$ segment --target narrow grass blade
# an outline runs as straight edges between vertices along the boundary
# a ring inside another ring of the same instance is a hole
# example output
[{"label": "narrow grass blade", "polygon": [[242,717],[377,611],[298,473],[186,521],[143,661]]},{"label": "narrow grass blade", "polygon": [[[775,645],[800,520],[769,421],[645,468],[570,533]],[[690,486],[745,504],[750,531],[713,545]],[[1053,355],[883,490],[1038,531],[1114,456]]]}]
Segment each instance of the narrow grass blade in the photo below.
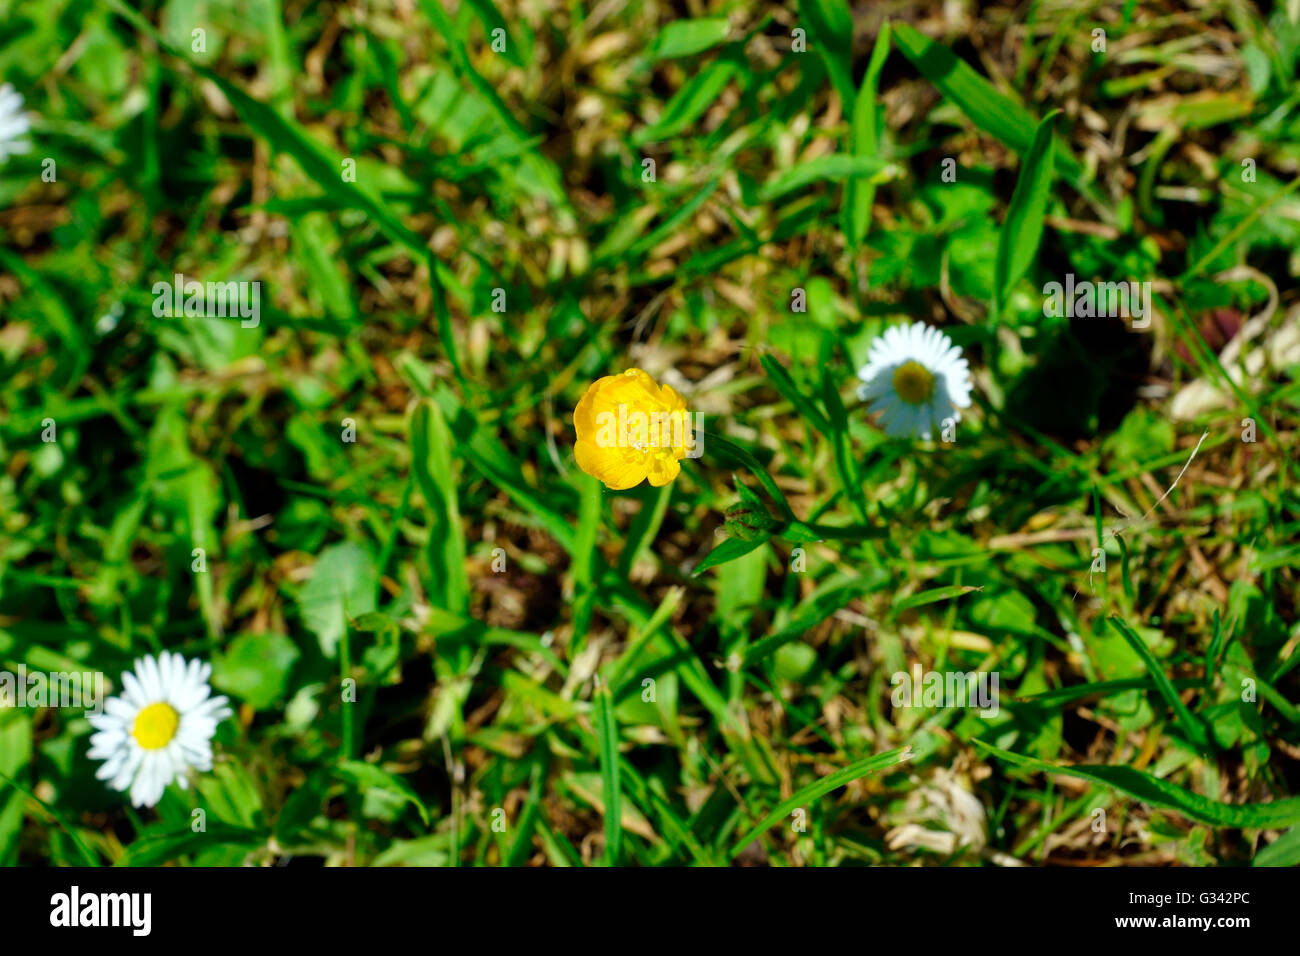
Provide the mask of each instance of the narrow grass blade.
[{"label": "narrow grass blade", "polygon": [[1205,657],[1205,687],[1207,691],[1214,687],[1214,680],[1219,664],[1219,659],[1225,644],[1225,631],[1220,613],[1216,608],[1212,620],[1212,638]]},{"label": "narrow grass blade", "polygon": [[38,797],[6,774],[0,772],[0,782],[7,784],[40,806],[49,814],[72,841],[87,864],[92,867],[97,867],[101,865],[100,860],[95,856],[76,832],[72,828],[62,814],[47,802]]},{"label": "narrow grass blade", "polygon": [[[427,243],[403,224],[386,206],[379,195],[370,191],[363,183],[345,181],[341,175],[341,160],[308,134],[298,123],[281,115],[273,108],[254,99],[224,77],[189,57],[181,50],[169,44],[145,18],[119,0],[108,0],[111,7],[170,54],[188,63],[189,67],[219,88],[231,105],[249,127],[264,138],[273,149],[291,155],[315,184],[321,188],[337,208],[361,210],[393,241],[403,246],[427,266],[435,314],[443,347],[457,377],[463,380],[464,376],[452,330],[446,292],[439,278],[437,261]],[[504,111],[504,106],[488,85],[478,76],[490,99]],[[430,0],[435,7],[438,0]]]},{"label": "narrow grass blade", "polygon": [[[442,7],[442,0],[420,0],[420,6],[429,20],[446,40],[454,69],[461,78],[472,86],[487,103],[500,122],[516,139],[526,142],[531,139],[529,133],[509,109],[495,88],[475,68],[450,16]],[[545,190],[555,204],[567,212],[572,212],[571,202],[563,189],[560,174],[554,163],[535,148],[530,148],[529,152],[542,179]]]},{"label": "narrow grass blade", "polygon": [[769,655],[785,644],[795,640],[861,595],[870,586],[867,582],[861,581],[852,584],[825,590],[808,598],[795,609],[788,624],[784,627],[747,648],[743,656],[744,663],[748,665]]},{"label": "narrow grass blade", "polygon": [[1300,864],[1300,825],[1290,829],[1272,843],[1264,847],[1255,855],[1251,865],[1258,867],[1294,867]]},{"label": "narrow grass blade", "polygon": [[636,560],[654,540],[665,516],[672,496],[672,491],[675,483],[670,482],[653,491],[651,501],[643,502],[642,507],[633,521],[626,536],[624,547],[619,557],[618,570],[625,576],[630,573]]},{"label": "narrow grass blade", "polygon": [[727,538],[715,547],[695,568],[692,572],[692,577],[697,577],[710,569],[740,558],[754,550],[769,540],[766,536],[749,540],[745,540],[737,538]]},{"label": "narrow grass blade", "polygon": [[679,607],[686,593],[682,586],[673,586],[668,589],[659,605],[646,623],[635,628],[635,633],[628,642],[622,654],[606,668],[605,675],[616,703],[620,701],[628,690],[629,673],[636,661],[641,650],[655,638]]},{"label": "narrow grass blade", "polygon": [[922,591],[895,602],[893,609],[896,613],[904,610],[942,601],[974,591],[982,591],[983,587],[975,586],[951,585]]},{"label": "narrow grass blade", "polygon": [[821,385],[822,402],[826,409],[831,429],[831,440],[841,486],[848,498],[859,521],[865,524],[869,519],[869,509],[857,453],[849,429],[849,417],[839,391],[839,373],[828,367],[823,374]]},{"label": "narrow grass blade", "polygon": [[[893,29],[895,45],[945,97],[953,102],[980,128],[1022,155],[1028,150],[1035,136],[1036,121],[1025,108],[996,90],[992,84],[946,47],[931,40],[909,25],[899,23]],[[1054,162],[1059,171],[1077,184],[1082,175],[1082,166],[1064,149],[1055,154]]]},{"label": "narrow grass blade", "polygon": [[515,830],[515,834],[506,857],[506,865],[512,867],[522,866],[528,858],[532,850],[532,835],[535,831],[544,794],[546,771],[549,764],[549,752],[543,747],[537,747],[534,751],[532,768],[530,774],[529,794]]},{"label": "narrow grass blade", "polygon": [[1024,156],[1005,222],[1000,232],[995,267],[995,313],[1001,315],[1013,286],[1025,275],[1037,254],[1042,234],[1052,178],[1053,126],[1056,113],[1052,112],[1040,123],[1028,152]]},{"label": "narrow grass blade", "polygon": [[572,572],[575,591],[574,638],[578,642],[584,641],[591,619],[595,594],[593,585],[596,550],[602,503],[602,487],[599,481],[584,474],[578,476],[581,491],[578,526],[573,551]]},{"label": "narrow grass blade", "polygon": [[605,853],[606,866],[617,866],[621,860],[622,841],[620,764],[618,750],[618,730],[610,688],[606,682],[600,680],[595,692],[595,721],[599,743],[604,805]]},{"label": "narrow grass blade", "polygon": [[1136,654],[1140,657],[1159,690],[1173,710],[1178,721],[1189,741],[1204,753],[1209,748],[1209,742],[1204,727],[1183,702],[1173,684],[1142,638],[1119,617],[1111,617],[1107,620],[1124,638]]},{"label": "narrow grass blade", "polygon": [[875,156],[832,154],[811,159],[776,174],[758,190],[757,199],[761,202],[769,202],[783,197],[790,193],[820,181],[854,181],[874,183],[895,177],[899,172],[898,168]]},{"label": "narrow grass blade", "polygon": [[1267,803],[1227,804],[1193,793],[1128,766],[1094,765],[1059,766],[1004,750],[974,738],[973,743],[979,748],[994,756],[1017,765],[1049,774],[1071,776],[1091,780],[1122,791],[1148,804],[1179,811],[1191,819],[1214,826],[1246,828],[1275,828],[1292,826],[1300,822],[1300,797],[1292,797]]},{"label": "narrow grass blade", "polygon": [[734,844],[728,854],[729,858],[735,858],[757,837],[785,817],[797,807],[816,800],[833,790],[861,777],[887,769],[912,759],[911,745],[859,760],[801,789],[764,816],[761,821]]},{"label": "narrow grass blade", "polygon": [[821,433],[827,435],[831,433],[831,423],[825,414],[801,391],[791,375],[771,353],[765,353],[760,356],[760,364],[768,376],[774,388],[793,405],[802,417]]},{"label": "narrow grass blade", "polygon": [[[749,732],[728,706],[726,700],[719,692],[697,654],[670,624],[661,629],[661,636],[681,662],[677,674],[718,723],[719,727],[741,739],[748,738]],[[614,605],[623,610],[637,627],[645,631],[654,616],[624,580],[611,573],[601,579],[601,586],[614,595]]]},{"label": "narrow grass blade", "polygon": [[715,178],[704,185],[684,203],[672,203],[670,213],[650,232],[630,242],[622,249],[616,245],[607,249],[598,249],[595,257],[596,263],[608,263],[621,260],[627,262],[642,259],[660,244],[685,229],[717,189],[721,181]]},{"label": "narrow grass blade", "polygon": [[[850,154],[856,156],[878,156],[877,128],[879,120],[879,110],[877,102],[879,77],[891,47],[891,29],[887,20],[881,27],[865,74],[855,100],[849,146]],[[876,183],[851,179],[845,182],[841,226],[850,247],[856,249],[868,233],[870,225],[870,217],[876,191]]]},{"label": "narrow grass blade", "polygon": [[718,99],[724,89],[738,73],[737,65],[733,61],[724,59],[714,61],[690,79],[667,103],[662,116],[655,122],[637,132],[632,139],[633,144],[638,146],[668,139],[686,130]]},{"label": "narrow grass blade", "polygon": [[496,31],[500,30],[505,41],[502,53],[515,66],[522,68],[527,67],[523,54],[523,48],[511,32],[506,20],[491,0],[469,0],[469,5],[476,11],[490,39]]},{"label": "narrow grass blade", "polygon": [[459,614],[467,613],[470,589],[465,567],[465,540],[459,512],[457,486],[451,460],[452,437],[438,406],[430,400],[421,400],[413,410],[409,428],[413,473],[431,515],[432,523],[428,549],[433,578],[431,590],[442,595],[444,608]]},{"label": "narrow grass blade", "polygon": [[721,450],[726,461],[742,466],[751,472],[781,509],[786,520],[794,520],[795,516],[786,497],[776,484],[764,466],[747,450],[713,431],[701,429],[701,434],[709,446]]},{"label": "narrow grass blade", "polygon": [[685,57],[703,52],[725,41],[730,29],[729,20],[723,16],[672,21],[661,29],[650,46],[649,55],[657,60]]},{"label": "narrow grass blade", "polygon": [[801,0],[798,4],[800,24],[807,24],[809,45],[823,58],[833,86],[841,98],[843,112],[852,115],[855,93],[852,82],[853,38],[853,17],[847,0]]},{"label": "narrow grass blade", "polygon": [[[1131,689],[1151,690],[1156,686],[1152,678],[1124,678],[1114,680],[1086,683],[1015,697],[1011,700],[1018,702],[1036,704],[1054,704],[1089,696],[1098,695],[1103,697],[1115,695]],[[1172,682],[1177,690],[1199,686],[1200,682],[1190,679],[1179,679]]]},{"label": "narrow grass blade", "polygon": [[699,841],[686,823],[677,816],[667,802],[644,781],[634,766],[625,759],[620,758],[620,765],[623,777],[626,781],[629,796],[641,805],[642,812],[658,819],[663,837],[680,848],[684,848],[698,864],[715,867],[719,863]]}]

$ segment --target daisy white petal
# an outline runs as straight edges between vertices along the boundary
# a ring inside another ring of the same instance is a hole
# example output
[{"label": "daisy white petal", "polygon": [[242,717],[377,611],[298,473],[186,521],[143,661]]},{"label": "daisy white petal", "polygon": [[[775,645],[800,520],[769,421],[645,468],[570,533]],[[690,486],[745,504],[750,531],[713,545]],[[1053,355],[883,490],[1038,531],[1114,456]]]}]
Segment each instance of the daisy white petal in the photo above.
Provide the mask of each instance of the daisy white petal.
[{"label": "daisy white petal", "polygon": [[212,697],[207,681],[211,671],[210,665],[165,652],[158,657],[148,656],[136,660],[133,670],[122,674],[123,696],[108,698],[103,713],[88,717],[97,732],[91,735],[89,757],[103,761],[95,775],[117,791],[128,791],[132,806],[155,806],[171,782],[187,786],[190,771],[209,771],[212,766],[211,742],[219,722],[232,714],[225,696]]},{"label": "daisy white petal", "polygon": [[881,426],[889,436],[928,438],[948,418],[959,420],[957,409],[969,406],[971,387],[969,365],[961,350],[939,329],[917,322],[907,326],[892,326],[871,343],[866,364],[857,372],[861,382],[857,393],[873,413],[878,413]]},{"label": "daisy white petal", "polygon": [[4,84],[0,89],[0,163],[4,162],[9,155],[29,152],[32,144],[23,138],[30,130],[30,120],[23,111],[23,99],[10,84]]}]

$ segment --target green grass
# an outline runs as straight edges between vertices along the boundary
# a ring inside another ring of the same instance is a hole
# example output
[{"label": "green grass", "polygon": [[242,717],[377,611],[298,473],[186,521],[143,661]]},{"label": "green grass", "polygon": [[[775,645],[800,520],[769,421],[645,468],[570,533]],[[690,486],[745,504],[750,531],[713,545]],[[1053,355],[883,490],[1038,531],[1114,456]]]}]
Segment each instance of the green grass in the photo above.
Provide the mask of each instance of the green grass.
[{"label": "green grass", "polygon": [[[275,0],[146,3],[23,0],[3,8],[0,77],[26,97],[33,149],[0,167],[0,671],[103,671],[114,692],[134,657],[167,649],[208,660],[237,713],[219,729],[215,768],[141,811],[93,777],[87,720],[71,708],[0,708],[0,863],[10,864],[661,865],[1295,864],[1300,861],[1300,516],[1297,155],[1300,25],[1250,4],[1212,3],[1178,15],[1157,4],[1032,3],[948,21],[942,4],[739,4],[598,6],[436,1],[340,8]],[[679,390],[706,421],[705,450],[667,487],[612,492],[576,467],[572,411],[589,383],[635,366]],[[972,363],[976,393],[951,442],[888,439],[857,400],[855,372],[885,327],[919,319],[944,329]],[[1045,283],[1077,280],[1153,282],[1151,328],[1045,314]],[[153,285],[178,273],[204,281],[260,281],[261,322],[153,314]],[[894,677],[913,672],[997,672],[1000,708],[893,705]]]}]

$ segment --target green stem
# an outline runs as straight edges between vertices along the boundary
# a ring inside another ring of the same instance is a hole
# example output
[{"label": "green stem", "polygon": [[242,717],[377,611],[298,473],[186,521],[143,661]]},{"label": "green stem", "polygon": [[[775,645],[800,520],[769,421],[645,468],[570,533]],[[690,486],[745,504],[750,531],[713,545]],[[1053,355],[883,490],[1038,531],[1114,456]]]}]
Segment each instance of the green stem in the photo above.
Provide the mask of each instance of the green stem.
[{"label": "green stem", "polygon": [[[351,712],[356,700],[350,702],[344,698],[342,702],[342,726],[341,759],[346,760],[352,759],[353,716]],[[339,649],[340,657],[340,671],[341,681],[346,681],[350,676],[350,627],[345,623]]]}]

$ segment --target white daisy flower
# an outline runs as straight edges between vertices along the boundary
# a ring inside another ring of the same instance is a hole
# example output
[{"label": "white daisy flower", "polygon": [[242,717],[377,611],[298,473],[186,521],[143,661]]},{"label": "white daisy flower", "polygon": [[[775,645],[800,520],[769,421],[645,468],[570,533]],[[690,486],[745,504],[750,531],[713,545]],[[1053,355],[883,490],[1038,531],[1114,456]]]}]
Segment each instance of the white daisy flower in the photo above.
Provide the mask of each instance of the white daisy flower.
[{"label": "white daisy flower", "polygon": [[147,656],[135,661],[134,671],[122,674],[123,696],[107,699],[103,713],[87,717],[98,732],[92,735],[89,758],[105,761],[95,775],[117,791],[129,790],[133,806],[153,806],[160,800],[166,787],[175,780],[186,789],[188,770],[209,771],[212,766],[211,740],[220,721],[231,715],[226,696],[211,697],[208,682],[212,665],[195,660],[187,662],[178,654],[163,652],[160,657]]},{"label": "white daisy flower", "polygon": [[869,350],[867,363],[857,374],[864,384],[859,387],[859,398],[869,403],[870,410],[881,414],[880,422],[887,434],[897,437],[917,436],[929,440],[932,429],[946,418],[961,419],[957,408],[969,407],[971,387],[969,366],[960,349],[942,332],[920,321],[911,325],[891,327],[873,342]]},{"label": "white daisy flower", "polygon": [[5,162],[9,155],[30,152],[31,143],[21,138],[26,135],[30,128],[29,117],[22,111],[23,99],[10,83],[0,85],[0,163]]}]

